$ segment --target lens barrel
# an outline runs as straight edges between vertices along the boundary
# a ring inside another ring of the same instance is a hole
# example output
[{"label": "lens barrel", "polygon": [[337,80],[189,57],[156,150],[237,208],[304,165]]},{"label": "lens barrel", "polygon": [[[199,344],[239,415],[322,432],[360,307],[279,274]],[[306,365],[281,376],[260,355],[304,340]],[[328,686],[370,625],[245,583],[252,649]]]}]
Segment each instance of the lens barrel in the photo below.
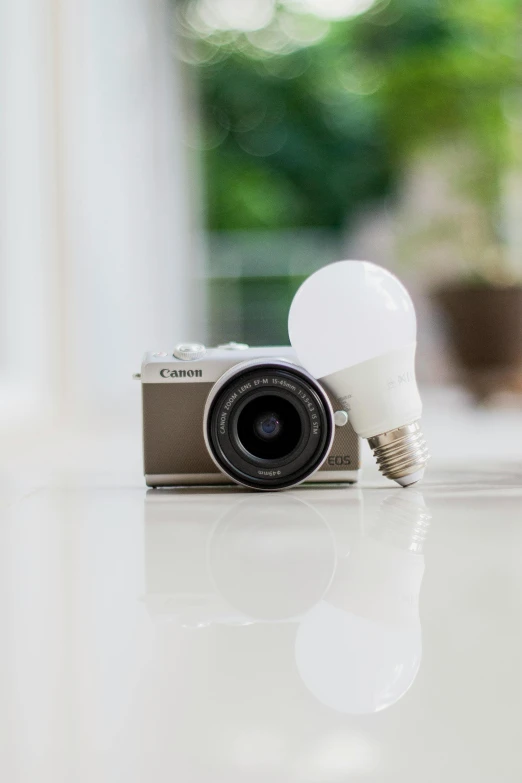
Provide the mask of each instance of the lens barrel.
[{"label": "lens barrel", "polygon": [[300,367],[284,360],[258,359],[236,365],[222,376],[212,389],[206,404],[204,420],[205,440],[211,456],[220,469],[233,480],[247,487],[264,490],[277,490],[298,484],[306,479],[321,466],[331,448],[334,432],[333,413],[327,395],[318,382]]}]

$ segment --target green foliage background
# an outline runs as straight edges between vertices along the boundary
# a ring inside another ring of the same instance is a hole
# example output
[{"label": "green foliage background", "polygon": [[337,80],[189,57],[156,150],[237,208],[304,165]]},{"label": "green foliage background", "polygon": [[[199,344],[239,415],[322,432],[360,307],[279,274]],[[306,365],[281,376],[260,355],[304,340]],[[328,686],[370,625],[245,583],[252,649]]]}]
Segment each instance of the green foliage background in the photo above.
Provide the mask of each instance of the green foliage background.
[{"label": "green foliage background", "polygon": [[480,153],[481,165],[471,175],[470,186],[494,208],[498,193],[499,173],[512,153],[506,126],[506,101],[520,99],[522,43],[521,28],[522,5],[516,0],[392,0],[376,3],[369,11],[355,18],[331,24],[328,35],[319,42],[286,54],[270,56],[257,50],[244,35],[214,35],[198,42],[203,62],[196,66],[200,83],[206,170],[208,227],[213,230],[299,226],[345,227],[355,211],[368,202],[385,198],[396,188],[405,159],[417,148],[444,137],[464,136]]},{"label": "green foliage background", "polygon": [[[185,43],[199,89],[200,113],[199,147],[203,150],[206,219],[210,235],[210,262],[209,298],[213,340],[242,339],[252,343],[277,344],[287,342],[286,313],[307,263],[286,267],[282,256],[279,272],[272,271],[273,242],[245,240],[257,231],[320,227],[338,240],[340,257],[344,237],[358,211],[392,198],[412,157],[445,143],[470,153],[457,184],[479,207],[481,232],[471,243],[456,216],[432,221],[416,243],[456,240],[456,259],[468,280],[481,284],[506,285],[512,273],[504,261],[501,212],[503,175],[513,164],[522,167],[522,5],[519,0],[376,0],[370,10],[356,17],[331,23],[327,34],[316,42],[274,55],[256,46],[256,36],[230,31],[199,35],[185,23]],[[232,236],[247,265],[238,265],[223,256],[217,235],[238,230]],[[404,243],[399,251],[402,262],[417,263],[420,253]],[[280,4],[271,27],[275,31],[289,9]],[[311,17],[304,20],[312,31],[325,23]],[[323,264],[328,261],[326,248],[318,253]],[[189,12],[191,0],[183,0],[182,7]],[[284,257],[284,245],[274,251]]]}]

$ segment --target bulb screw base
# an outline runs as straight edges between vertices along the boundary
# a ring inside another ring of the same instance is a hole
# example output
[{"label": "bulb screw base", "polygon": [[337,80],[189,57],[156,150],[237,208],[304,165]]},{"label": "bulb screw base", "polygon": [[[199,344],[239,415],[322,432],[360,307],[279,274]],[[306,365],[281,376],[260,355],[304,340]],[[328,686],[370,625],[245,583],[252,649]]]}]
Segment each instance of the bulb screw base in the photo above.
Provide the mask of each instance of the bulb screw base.
[{"label": "bulb screw base", "polygon": [[402,426],[368,439],[369,444],[372,449],[380,470],[387,478],[394,480],[402,486],[409,486],[420,480],[423,476],[425,467],[430,457],[424,437],[418,420],[414,423]]}]

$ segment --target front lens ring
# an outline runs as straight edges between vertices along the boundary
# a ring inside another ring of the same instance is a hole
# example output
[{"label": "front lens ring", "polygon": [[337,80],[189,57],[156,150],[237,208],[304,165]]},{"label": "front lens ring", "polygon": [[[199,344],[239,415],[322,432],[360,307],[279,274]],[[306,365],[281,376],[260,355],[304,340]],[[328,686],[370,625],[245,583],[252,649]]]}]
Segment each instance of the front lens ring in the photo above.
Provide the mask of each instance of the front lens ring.
[{"label": "front lens ring", "polygon": [[[315,379],[299,366],[283,360],[257,359],[236,365],[224,374],[214,386],[207,400],[204,417],[204,436],[211,457],[220,469],[237,483],[252,488],[270,491],[278,490],[299,484],[322,466],[331,448],[334,435],[333,411],[326,392]],[[245,407],[246,403],[261,390],[279,397],[290,398],[307,424],[304,442],[300,442],[298,447],[281,459],[262,459],[247,453],[233,429],[234,413]]]}]

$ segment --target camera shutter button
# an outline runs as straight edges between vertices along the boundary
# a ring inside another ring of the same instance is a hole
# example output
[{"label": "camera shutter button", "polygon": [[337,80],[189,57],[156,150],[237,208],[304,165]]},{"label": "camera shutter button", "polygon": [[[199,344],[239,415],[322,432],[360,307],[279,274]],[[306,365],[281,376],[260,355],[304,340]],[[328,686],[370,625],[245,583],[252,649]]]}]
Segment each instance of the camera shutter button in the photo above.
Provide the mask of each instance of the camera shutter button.
[{"label": "camera shutter button", "polygon": [[206,352],[205,346],[199,343],[184,343],[177,345],[173,352],[174,357],[183,361],[193,361],[202,358]]}]

